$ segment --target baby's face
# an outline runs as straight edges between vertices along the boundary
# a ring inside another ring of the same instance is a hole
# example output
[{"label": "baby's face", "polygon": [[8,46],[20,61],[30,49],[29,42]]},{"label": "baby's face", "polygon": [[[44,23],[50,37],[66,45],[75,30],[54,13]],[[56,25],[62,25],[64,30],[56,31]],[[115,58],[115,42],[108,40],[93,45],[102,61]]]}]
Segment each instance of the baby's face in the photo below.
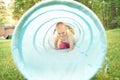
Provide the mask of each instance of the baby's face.
[{"label": "baby's face", "polygon": [[58,26],[56,29],[56,30],[58,34],[58,36],[63,37],[67,36],[66,35],[66,26],[64,25],[60,25],[62,26]]}]

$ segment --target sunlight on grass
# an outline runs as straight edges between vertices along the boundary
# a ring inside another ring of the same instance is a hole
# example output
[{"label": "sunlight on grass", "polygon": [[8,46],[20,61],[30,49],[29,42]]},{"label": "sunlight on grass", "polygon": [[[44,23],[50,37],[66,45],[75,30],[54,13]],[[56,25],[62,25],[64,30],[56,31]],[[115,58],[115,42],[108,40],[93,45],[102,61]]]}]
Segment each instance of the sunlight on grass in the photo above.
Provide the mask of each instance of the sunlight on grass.
[{"label": "sunlight on grass", "polygon": [[114,30],[110,30],[106,31],[107,39],[108,46],[107,55],[106,55],[109,60],[109,65],[107,73],[106,74],[104,68],[105,70],[105,65],[104,63],[103,67],[94,78],[94,80],[99,80],[97,79],[102,80],[120,80],[120,74],[119,76],[120,70],[120,63],[119,65],[120,57],[120,29],[112,29]]},{"label": "sunlight on grass", "polygon": [[19,74],[18,70],[14,64],[12,57],[11,50],[10,51],[10,46],[11,40],[0,40],[0,80],[24,80],[24,79],[20,73]]}]

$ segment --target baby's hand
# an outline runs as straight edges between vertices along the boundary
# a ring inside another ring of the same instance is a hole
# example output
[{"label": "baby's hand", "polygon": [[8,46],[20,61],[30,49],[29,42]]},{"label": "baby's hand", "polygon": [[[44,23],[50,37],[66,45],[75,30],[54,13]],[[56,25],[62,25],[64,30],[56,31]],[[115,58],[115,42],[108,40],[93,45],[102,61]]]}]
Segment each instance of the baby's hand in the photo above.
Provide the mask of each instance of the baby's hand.
[{"label": "baby's hand", "polygon": [[55,49],[58,50],[60,49],[56,47]]},{"label": "baby's hand", "polygon": [[71,48],[70,47],[69,52],[73,50],[73,48]]}]

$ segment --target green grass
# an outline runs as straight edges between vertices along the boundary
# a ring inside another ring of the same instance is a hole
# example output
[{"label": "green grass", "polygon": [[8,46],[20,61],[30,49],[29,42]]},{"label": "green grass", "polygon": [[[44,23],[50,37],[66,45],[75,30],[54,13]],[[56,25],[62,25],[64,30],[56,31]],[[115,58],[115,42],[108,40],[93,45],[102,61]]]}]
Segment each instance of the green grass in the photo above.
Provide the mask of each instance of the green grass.
[{"label": "green grass", "polygon": [[10,46],[11,41],[9,40],[0,40],[0,80],[24,80],[24,79],[17,69],[15,65],[14,64],[11,53]]},{"label": "green grass", "polygon": [[[109,60],[109,67],[107,73],[105,73],[105,66],[106,60],[105,62],[102,69],[99,70],[99,71],[92,80],[120,80],[120,61],[119,63],[120,59],[120,29],[112,29],[114,30],[110,30],[106,31],[108,44],[108,49],[106,57],[107,56]],[[0,40],[0,80],[24,80],[23,76],[20,73],[14,64],[11,53],[10,48],[10,46],[11,40]]]},{"label": "green grass", "polygon": [[[99,80],[97,79],[102,80],[120,80],[120,61],[119,63],[120,59],[120,29],[112,29],[114,30],[110,30],[106,31],[107,39],[108,46],[107,55],[106,55],[109,61],[109,65],[107,73],[106,74],[104,69],[105,65],[104,63],[103,67],[94,78],[94,80]],[[106,64],[106,61],[105,62]]]}]

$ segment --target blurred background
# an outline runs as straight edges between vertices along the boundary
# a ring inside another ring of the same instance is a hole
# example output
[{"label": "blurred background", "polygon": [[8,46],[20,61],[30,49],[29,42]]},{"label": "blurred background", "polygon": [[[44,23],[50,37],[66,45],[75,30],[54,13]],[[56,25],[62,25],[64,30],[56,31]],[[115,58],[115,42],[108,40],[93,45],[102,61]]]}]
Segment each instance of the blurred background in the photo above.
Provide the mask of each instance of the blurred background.
[{"label": "blurred background", "polygon": [[[106,29],[111,29],[120,27],[120,1],[118,0],[74,0],[82,3],[85,5],[95,12],[96,14],[100,19]],[[39,2],[41,2],[41,0],[0,0],[0,25],[4,24],[8,24],[14,26],[15,26],[19,19],[22,15],[25,12],[31,7],[35,4]]]}]

